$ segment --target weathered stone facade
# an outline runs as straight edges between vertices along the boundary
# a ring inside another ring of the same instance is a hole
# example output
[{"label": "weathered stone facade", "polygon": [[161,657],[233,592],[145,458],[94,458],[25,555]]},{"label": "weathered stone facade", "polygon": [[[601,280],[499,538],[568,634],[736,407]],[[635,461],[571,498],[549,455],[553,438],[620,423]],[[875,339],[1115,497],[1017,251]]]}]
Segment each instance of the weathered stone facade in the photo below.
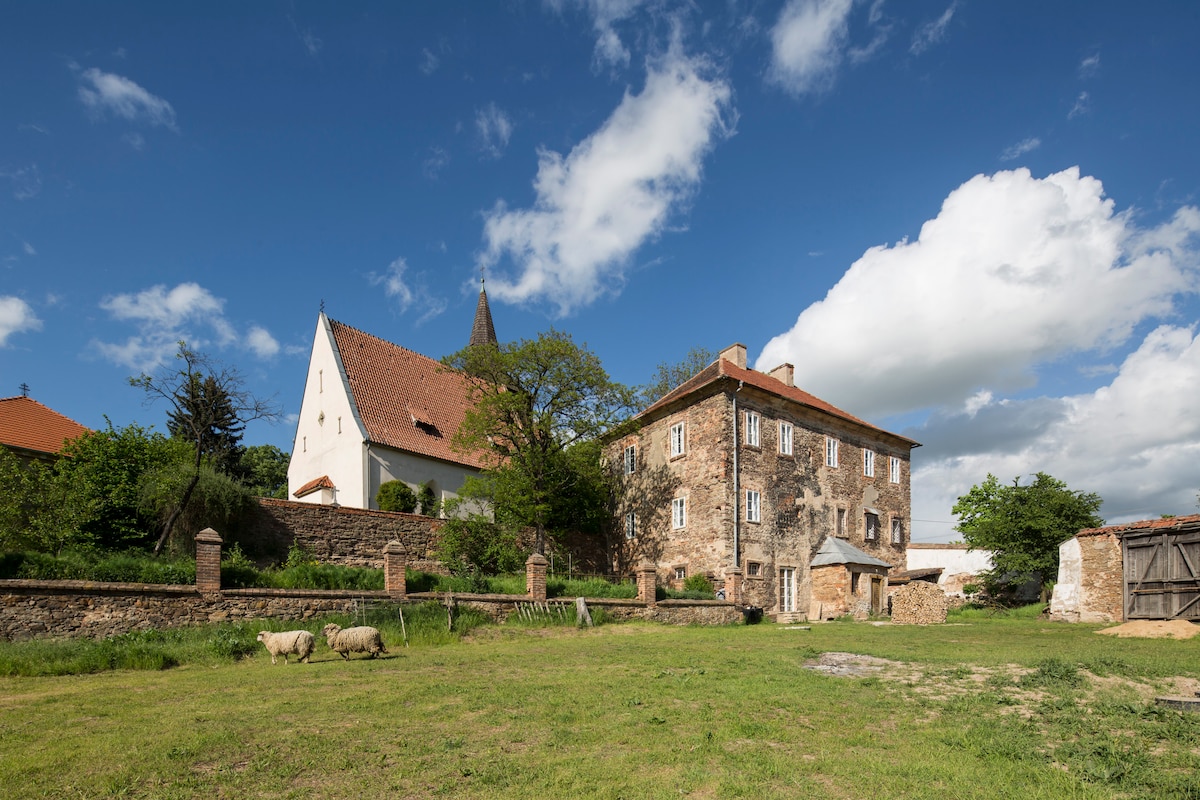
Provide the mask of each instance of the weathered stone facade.
[{"label": "weathered stone facade", "polygon": [[[743,603],[763,607],[770,614],[808,615],[813,589],[809,567],[814,553],[827,536],[840,536],[865,552],[903,570],[911,517],[910,452],[916,443],[863,422],[793,387],[788,364],[769,375],[745,369],[745,349],[734,345],[713,364],[639,415],[640,429],[608,443],[608,458],[626,472],[627,502],[618,512],[628,520],[633,513],[633,534],[615,560],[618,569],[647,557],[657,565],[660,579],[676,587],[689,575],[706,574],[720,586],[728,569],[743,568]],[[827,441],[836,442],[836,466],[826,466]],[[627,451],[636,448],[633,473],[629,473]],[[873,475],[865,475],[867,459],[873,459]],[[680,499],[686,520],[677,519]],[[897,459],[898,475],[892,472],[892,459]],[[757,501],[757,515],[747,507]],[[792,447],[786,446],[788,425]]]}]

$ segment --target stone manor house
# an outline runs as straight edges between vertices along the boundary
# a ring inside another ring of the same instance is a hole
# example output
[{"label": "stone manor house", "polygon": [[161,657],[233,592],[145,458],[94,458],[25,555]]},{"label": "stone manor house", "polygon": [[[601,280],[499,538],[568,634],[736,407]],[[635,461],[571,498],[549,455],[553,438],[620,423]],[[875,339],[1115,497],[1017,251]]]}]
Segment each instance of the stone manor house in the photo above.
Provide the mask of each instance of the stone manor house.
[{"label": "stone manor house", "polygon": [[646,559],[658,566],[659,580],[678,586],[690,575],[704,574],[721,587],[733,574],[742,576],[744,603],[760,607],[777,620],[823,618],[884,611],[888,571],[905,569],[911,517],[910,453],[919,443],[873,426],[794,386],[794,367],[787,363],[765,374],[746,367],[746,347],[738,343],[725,349],[717,360],[639,414],[635,432],[608,442],[609,462],[619,463],[629,490],[623,513],[625,546],[617,561],[631,567]]}]

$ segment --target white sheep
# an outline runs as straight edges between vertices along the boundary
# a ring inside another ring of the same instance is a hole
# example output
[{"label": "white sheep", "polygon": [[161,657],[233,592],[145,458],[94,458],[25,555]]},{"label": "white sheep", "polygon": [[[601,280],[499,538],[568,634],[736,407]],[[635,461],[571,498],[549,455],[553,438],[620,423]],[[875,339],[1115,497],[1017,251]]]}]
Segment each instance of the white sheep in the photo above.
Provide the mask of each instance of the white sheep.
[{"label": "white sheep", "polygon": [[349,660],[349,652],[366,652],[373,658],[380,653],[388,653],[378,630],[374,627],[364,626],[342,629],[339,625],[330,623],[323,628],[322,633],[326,638],[330,648],[341,655],[344,659]]},{"label": "white sheep", "polygon": [[295,630],[282,632],[260,631],[256,639],[263,643],[271,655],[272,664],[277,664],[277,656],[282,655],[287,665],[289,654],[298,654],[300,662],[307,663],[314,649],[315,639],[311,632],[304,630]]}]

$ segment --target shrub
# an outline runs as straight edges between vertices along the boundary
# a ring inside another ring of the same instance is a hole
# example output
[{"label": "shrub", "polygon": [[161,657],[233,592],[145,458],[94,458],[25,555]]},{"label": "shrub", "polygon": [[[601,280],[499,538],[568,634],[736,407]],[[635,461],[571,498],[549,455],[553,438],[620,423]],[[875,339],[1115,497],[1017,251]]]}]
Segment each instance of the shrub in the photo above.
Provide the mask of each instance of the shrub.
[{"label": "shrub", "polygon": [[714,587],[711,581],[703,574],[694,574],[686,578],[683,587],[684,592],[696,592],[705,593],[712,595],[714,591]]},{"label": "shrub", "polygon": [[429,517],[436,517],[440,516],[440,504],[431,485],[427,482],[420,484],[417,496],[419,501],[420,509],[420,514]]},{"label": "shrub", "polygon": [[384,511],[410,513],[415,512],[417,505],[417,496],[407,484],[398,480],[392,480],[383,483],[377,492],[376,501],[380,509]]}]

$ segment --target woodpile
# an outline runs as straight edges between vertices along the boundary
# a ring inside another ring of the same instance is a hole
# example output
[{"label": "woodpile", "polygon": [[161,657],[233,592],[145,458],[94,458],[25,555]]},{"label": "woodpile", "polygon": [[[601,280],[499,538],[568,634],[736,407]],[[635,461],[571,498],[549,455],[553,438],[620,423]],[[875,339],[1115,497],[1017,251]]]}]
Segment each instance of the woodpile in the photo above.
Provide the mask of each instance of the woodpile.
[{"label": "woodpile", "polygon": [[944,592],[935,584],[923,581],[914,581],[900,588],[892,594],[892,610],[891,619],[894,624],[924,624],[945,623],[949,601]]}]

